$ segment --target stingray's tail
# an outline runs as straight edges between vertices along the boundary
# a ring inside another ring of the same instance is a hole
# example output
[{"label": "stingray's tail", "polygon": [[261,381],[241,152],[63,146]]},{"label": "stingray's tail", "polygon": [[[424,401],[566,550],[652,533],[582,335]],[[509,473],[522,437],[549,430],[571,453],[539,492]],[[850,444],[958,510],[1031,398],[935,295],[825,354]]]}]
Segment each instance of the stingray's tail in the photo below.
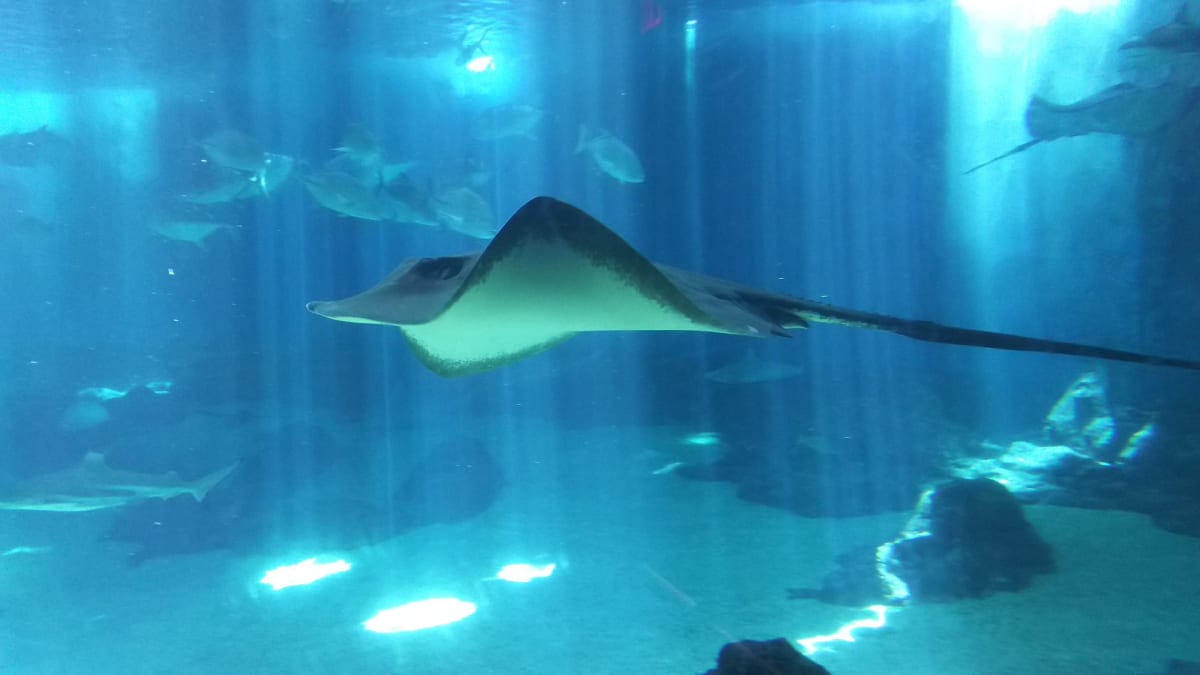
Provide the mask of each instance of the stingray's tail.
[{"label": "stingray's tail", "polygon": [[797,305],[790,310],[802,325],[807,322],[828,323],[887,331],[922,341],[1006,350],[1071,355],[1107,360],[1147,364],[1194,370],[1200,370],[1200,361],[1161,356],[1068,342],[1035,338],[1005,333],[954,327],[928,321],[906,319],[842,308],[809,301],[797,301]]},{"label": "stingray's tail", "polygon": [[1004,153],[975,166],[965,171],[962,175],[967,175],[972,173],[993,163],[1024,151],[1045,140],[1042,138],[1036,138],[1019,145]]}]

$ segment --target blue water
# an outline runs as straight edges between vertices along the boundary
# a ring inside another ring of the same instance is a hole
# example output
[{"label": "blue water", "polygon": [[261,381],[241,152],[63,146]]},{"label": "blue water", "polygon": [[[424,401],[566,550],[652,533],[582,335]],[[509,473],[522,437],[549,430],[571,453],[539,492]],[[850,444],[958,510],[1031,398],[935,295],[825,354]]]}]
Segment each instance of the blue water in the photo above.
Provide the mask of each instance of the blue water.
[{"label": "blue water", "polygon": [[[491,210],[496,228],[530,198],[548,194],[591,213],[651,260],[764,289],[873,312],[1187,358],[1197,352],[1195,161],[1174,150],[1196,139],[1195,113],[1150,139],[1094,134],[1044,144],[966,177],[962,171],[1026,139],[1021,112],[1033,93],[1069,101],[1117,82],[1109,56],[1124,41],[1170,19],[1173,3],[1110,6],[1088,15],[1062,11],[1045,25],[993,27],[951,2],[839,2],[394,0],[140,3],[3,0],[0,4],[0,134],[52,131],[29,162],[0,153],[0,503],[15,489],[81,470],[92,452],[110,469],[186,484],[234,467],[201,501],[182,493],[73,514],[0,509],[0,673],[695,673],[713,667],[720,645],[739,639],[808,638],[870,616],[867,609],[788,598],[787,588],[818,586],[842,553],[896,537],[922,488],[944,477],[946,459],[1019,440],[1036,442],[1053,403],[1080,374],[1100,367],[1123,435],[1155,419],[1156,459],[1125,491],[1026,507],[1026,516],[1056,552],[1056,570],[1022,591],[894,608],[886,626],[812,654],[834,673],[1161,672],[1169,658],[1195,659],[1198,540],[1196,376],[1183,370],[923,343],[884,333],[819,324],[786,340],[688,333],[586,333],[501,370],[449,380],[427,371],[395,329],[330,321],[305,311],[307,301],[345,298],[376,283],[405,259],[468,253],[488,243],[449,227],[354,218],[321,205],[300,180],[335,159],[345,131],[356,124],[428,197],[469,186]],[[763,495],[676,472],[747,452],[783,474],[795,448],[812,448],[807,470]],[[255,172],[218,167],[201,143],[219,130],[237,130],[298,167],[286,182],[260,195]],[[455,597],[477,606],[462,622],[381,636],[362,627],[377,610],[433,597]],[[576,150],[581,125],[610,132],[639,156],[645,181],[622,183]],[[313,557],[350,562],[350,571],[308,586],[273,591],[258,581],[268,569]],[[511,103],[541,112],[529,130],[483,141],[470,133],[483,111]],[[206,205],[186,200],[224,178],[254,185],[244,198]],[[555,565],[551,576],[520,585],[494,579],[505,564]],[[768,375],[723,383],[714,371],[751,357]],[[203,241],[163,232],[169,221],[220,225]],[[381,195],[374,166],[357,172],[371,197]],[[124,394],[99,401],[96,386]]]}]

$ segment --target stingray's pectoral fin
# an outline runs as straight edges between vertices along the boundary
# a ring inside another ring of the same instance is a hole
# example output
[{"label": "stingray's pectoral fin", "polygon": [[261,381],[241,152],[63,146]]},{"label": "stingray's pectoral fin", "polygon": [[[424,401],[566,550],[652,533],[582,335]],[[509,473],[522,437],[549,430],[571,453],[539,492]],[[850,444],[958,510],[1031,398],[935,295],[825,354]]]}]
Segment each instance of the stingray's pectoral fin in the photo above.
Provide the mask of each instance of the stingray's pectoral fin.
[{"label": "stingray's pectoral fin", "polygon": [[1194,370],[1200,370],[1200,361],[1196,361],[1062,341],[1035,338],[1005,333],[955,327],[929,321],[913,320],[846,309],[838,307],[807,302],[795,312],[810,321],[887,331],[921,341],[1005,350],[1070,355],[1117,361],[1147,364]]}]

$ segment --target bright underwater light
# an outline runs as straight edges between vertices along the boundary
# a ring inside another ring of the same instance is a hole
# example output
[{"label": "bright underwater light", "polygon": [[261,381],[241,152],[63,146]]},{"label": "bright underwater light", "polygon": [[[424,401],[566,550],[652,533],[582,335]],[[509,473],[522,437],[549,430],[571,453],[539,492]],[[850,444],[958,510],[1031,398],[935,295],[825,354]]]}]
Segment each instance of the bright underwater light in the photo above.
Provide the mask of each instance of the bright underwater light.
[{"label": "bright underwater light", "polygon": [[1019,28],[1033,28],[1047,25],[1061,10],[1078,14],[1085,14],[1117,7],[1120,0],[956,0],[957,6],[970,17],[984,22]]},{"label": "bright underwater light", "polygon": [[496,579],[515,583],[528,583],[534,579],[551,577],[556,568],[556,564],[552,563],[540,566],[523,563],[505,565],[496,574]]},{"label": "bright underwater light", "polygon": [[383,634],[402,632],[412,632],[454,623],[474,614],[476,610],[476,604],[454,598],[432,598],[413,602],[380,611],[373,617],[362,624],[366,630]]},{"label": "bright underwater light", "polygon": [[823,635],[800,639],[796,641],[803,647],[805,655],[810,655],[818,651],[819,645],[830,642],[846,642],[851,643],[855,642],[854,631],[862,629],[878,629],[886,626],[886,614],[889,607],[882,605],[873,605],[864,609],[872,612],[875,616],[851,622],[843,626],[837,632],[827,635]]},{"label": "bright underwater light", "polygon": [[349,563],[341,559],[325,563],[318,563],[317,559],[313,557],[294,564],[278,567],[266,572],[260,581],[261,584],[270,585],[275,592],[285,588],[302,585],[308,585],[327,577],[349,571],[352,567]]},{"label": "bright underwater light", "polygon": [[8,549],[0,553],[0,557],[6,557],[20,555],[24,555],[45,553],[51,551],[51,547],[47,546],[17,546]]},{"label": "bright underwater light", "polygon": [[491,70],[495,70],[496,66],[493,56],[489,55],[482,55],[469,60],[465,65],[466,69],[472,72],[479,73]]},{"label": "bright underwater light", "polygon": [[682,439],[682,444],[703,447],[714,446],[721,443],[721,439],[720,434],[716,432],[707,431],[692,434],[687,436]]},{"label": "bright underwater light", "polygon": [[108,401],[123,398],[140,386],[157,395],[165,395],[169,393],[173,384],[171,380],[153,380],[140,385],[134,385],[123,388],[117,388],[104,386],[88,387],[78,390],[75,394],[80,398],[90,398],[101,401]]},{"label": "bright underwater light", "polygon": [[695,56],[697,36],[697,29],[698,21],[693,18],[686,20],[684,31],[685,35],[684,43],[685,47],[685,83],[689,88],[694,84],[695,62]]}]

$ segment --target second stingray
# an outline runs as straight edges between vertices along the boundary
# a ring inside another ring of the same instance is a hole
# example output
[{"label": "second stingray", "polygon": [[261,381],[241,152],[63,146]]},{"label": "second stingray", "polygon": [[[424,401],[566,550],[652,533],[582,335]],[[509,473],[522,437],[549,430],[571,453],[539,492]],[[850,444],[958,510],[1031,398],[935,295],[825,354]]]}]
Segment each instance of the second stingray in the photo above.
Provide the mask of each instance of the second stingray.
[{"label": "second stingray", "polygon": [[1147,136],[1158,131],[1185,113],[1200,95],[1200,90],[1168,84],[1150,88],[1139,88],[1129,84],[1119,84],[1084,99],[1068,104],[1054,104],[1038,96],[1033,96],[1025,112],[1025,124],[1031,139],[1000,155],[967,170],[964,174],[969,174],[997,161],[1024,151],[1042,142],[1065,137],[1102,133],[1134,137]]}]

